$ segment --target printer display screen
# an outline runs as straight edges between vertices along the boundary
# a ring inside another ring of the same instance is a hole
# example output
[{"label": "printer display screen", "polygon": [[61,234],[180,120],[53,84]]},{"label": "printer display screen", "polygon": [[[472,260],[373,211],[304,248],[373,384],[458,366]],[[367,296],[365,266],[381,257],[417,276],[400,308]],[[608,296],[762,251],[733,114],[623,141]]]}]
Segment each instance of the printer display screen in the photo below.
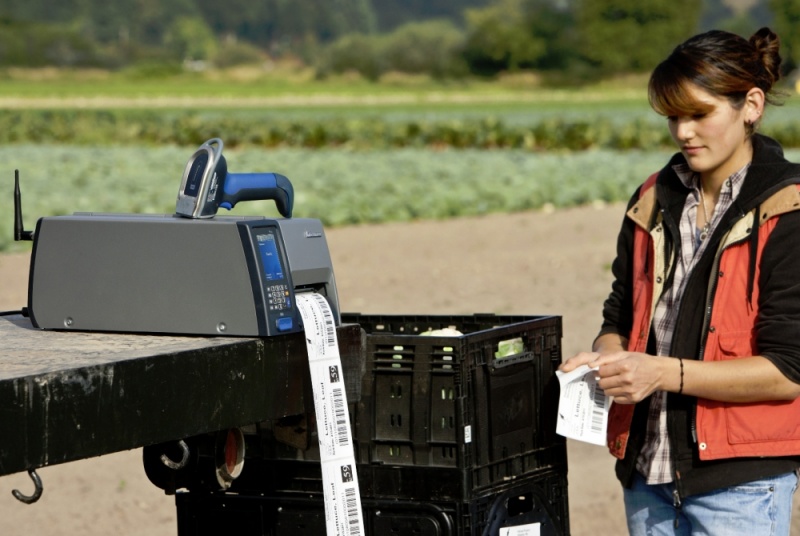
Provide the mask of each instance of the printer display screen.
[{"label": "printer display screen", "polygon": [[276,238],[274,232],[270,230],[258,230],[256,233],[256,239],[260,253],[265,277],[267,281],[275,281],[284,279],[284,275],[276,243]]}]

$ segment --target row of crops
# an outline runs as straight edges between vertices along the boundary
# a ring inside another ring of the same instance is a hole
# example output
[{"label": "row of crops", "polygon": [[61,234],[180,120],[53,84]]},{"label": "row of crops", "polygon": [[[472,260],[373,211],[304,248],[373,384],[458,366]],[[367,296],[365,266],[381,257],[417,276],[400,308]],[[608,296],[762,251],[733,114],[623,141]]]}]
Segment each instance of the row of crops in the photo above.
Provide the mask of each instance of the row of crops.
[{"label": "row of crops", "polygon": [[[623,124],[617,124],[609,117],[581,118],[543,117],[531,123],[520,124],[492,116],[475,118],[470,117],[390,119],[379,116],[324,116],[316,118],[274,118],[257,113],[222,113],[134,111],[62,110],[7,110],[0,112],[0,143],[66,143],[80,145],[198,145],[210,137],[223,137],[227,146],[286,147],[320,148],[341,147],[364,149],[383,149],[413,147],[492,148],[508,148],[532,150],[584,150],[590,148],[630,149],[635,148],[650,149],[662,147],[671,142],[663,123],[636,117]],[[800,143],[800,130],[796,135]]]},{"label": "row of crops", "polygon": [[[296,191],[294,216],[319,218],[328,226],[420,219],[435,219],[537,209],[547,206],[564,207],[599,201],[610,202],[626,199],[642,178],[662,164],[668,153],[656,151],[633,151],[533,152],[521,150],[490,151],[471,149],[454,150],[406,149],[359,151],[342,149],[252,148],[224,149],[230,172],[279,172],[290,178]],[[26,227],[32,228],[37,217],[78,212],[173,213],[182,171],[194,148],[174,146],[109,146],[93,147],[45,144],[0,145],[0,182],[9,185],[0,199],[0,213],[10,215],[0,220],[0,252],[14,248],[12,240],[12,187],[15,168],[19,170]],[[272,201],[240,203],[231,213],[242,215],[254,214],[278,216]]]},{"label": "row of crops", "polygon": [[[95,146],[114,144],[121,145],[198,145],[210,137],[223,137],[227,146],[324,148],[385,149],[412,147],[498,149],[519,149],[540,151],[601,149],[624,150],[632,149],[657,150],[673,147],[665,122],[653,113],[604,113],[600,110],[593,114],[545,113],[531,114],[523,121],[518,120],[513,110],[498,114],[480,115],[466,113],[437,115],[429,114],[390,115],[357,113],[277,115],[257,110],[218,112],[191,111],[58,109],[54,110],[0,109],[0,143],[69,144]],[[779,140],[786,147],[800,147],[800,107],[786,107],[766,122],[763,131]]]}]

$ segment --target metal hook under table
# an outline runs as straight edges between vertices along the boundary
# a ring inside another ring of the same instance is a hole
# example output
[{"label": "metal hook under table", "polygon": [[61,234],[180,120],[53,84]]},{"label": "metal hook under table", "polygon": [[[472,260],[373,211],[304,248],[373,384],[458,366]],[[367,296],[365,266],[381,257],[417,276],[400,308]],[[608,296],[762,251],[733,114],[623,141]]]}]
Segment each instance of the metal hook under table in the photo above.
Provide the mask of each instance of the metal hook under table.
[{"label": "metal hook under table", "polygon": [[180,461],[176,462],[169,458],[166,454],[161,454],[160,459],[164,465],[171,469],[175,470],[179,470],[185,467],[189,459],[190,452],[188,446],[184,440],[179,440],[177,443],[181,449],[182,457]]},{"label": "metal hook under table", "polygon": [[26,504],[31,504],[39,500],[43,492],[43,485],[41,479],[34,469],[29,469],[28,473],[33,482],[34,482],[35,488],[33,495],[29,496],[24,495],[17,489],[12,490],[13,496],[18,500]]}]

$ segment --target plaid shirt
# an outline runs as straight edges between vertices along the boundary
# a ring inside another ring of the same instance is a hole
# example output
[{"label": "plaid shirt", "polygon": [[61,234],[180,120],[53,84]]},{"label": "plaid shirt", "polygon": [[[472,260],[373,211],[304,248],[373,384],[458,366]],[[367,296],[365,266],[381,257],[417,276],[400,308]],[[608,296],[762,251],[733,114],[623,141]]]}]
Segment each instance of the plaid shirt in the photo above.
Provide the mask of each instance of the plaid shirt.
[{"label": "plaid shirt", "polygon": [[[705,251],[708,241],[700,239],[700,231],[697,227],[697,213],[700,202],[700,184],[699,175],[695,173],[685,164],[679,164],[673,168],[684,185],[691,190],[685,201],[679,225],[681,244],[674,271],[674,278],[671,287],[665,290],[658,302],[654,313],[653,326],[655,332],[657,356],[670,356],[672,338],[686,282],[697,261]],[[667,427],[667,397],[665,391],[656,391],[651,397],[645,441],[636,463],[637,470],[645,477],[647,484],[663,484],[673,481],[673,471]],[[710,224],[709,236],[713,232],[722,216],[728,209],[740,191],[750,163],[730,176],[723,185]]]}]

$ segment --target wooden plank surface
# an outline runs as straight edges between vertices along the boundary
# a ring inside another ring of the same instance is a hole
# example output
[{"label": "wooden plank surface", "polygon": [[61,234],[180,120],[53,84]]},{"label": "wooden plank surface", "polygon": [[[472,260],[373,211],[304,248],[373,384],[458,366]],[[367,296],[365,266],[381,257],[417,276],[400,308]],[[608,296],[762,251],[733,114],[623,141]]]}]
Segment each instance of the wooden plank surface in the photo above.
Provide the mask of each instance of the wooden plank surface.
[{"label": "wooden plank surface", "polygon": [[63,331],[45,331],[33,327],[29,319],[20,315],[0,316],[0,380],[58,371],[68,368],[77,368],[167,353],[241,344],[254,339],[213,337],[192,337]]},{"label": "wooden plank surface", "polygon": [[[0,475],[161,443],[290,415],[305,413],[314,403],[305,399],[308,392],[308,363],[303,332],[261,339],[245,338],[181,337],[44,331],[32,328],[28,319],[20,316],[0,317]],[[362,332],[359,326],[352,324],[336,329],[344,366],[356,367],[363,358]],[[351,393],[348,384],[348,398],[356,401],[359,393]]]}]

